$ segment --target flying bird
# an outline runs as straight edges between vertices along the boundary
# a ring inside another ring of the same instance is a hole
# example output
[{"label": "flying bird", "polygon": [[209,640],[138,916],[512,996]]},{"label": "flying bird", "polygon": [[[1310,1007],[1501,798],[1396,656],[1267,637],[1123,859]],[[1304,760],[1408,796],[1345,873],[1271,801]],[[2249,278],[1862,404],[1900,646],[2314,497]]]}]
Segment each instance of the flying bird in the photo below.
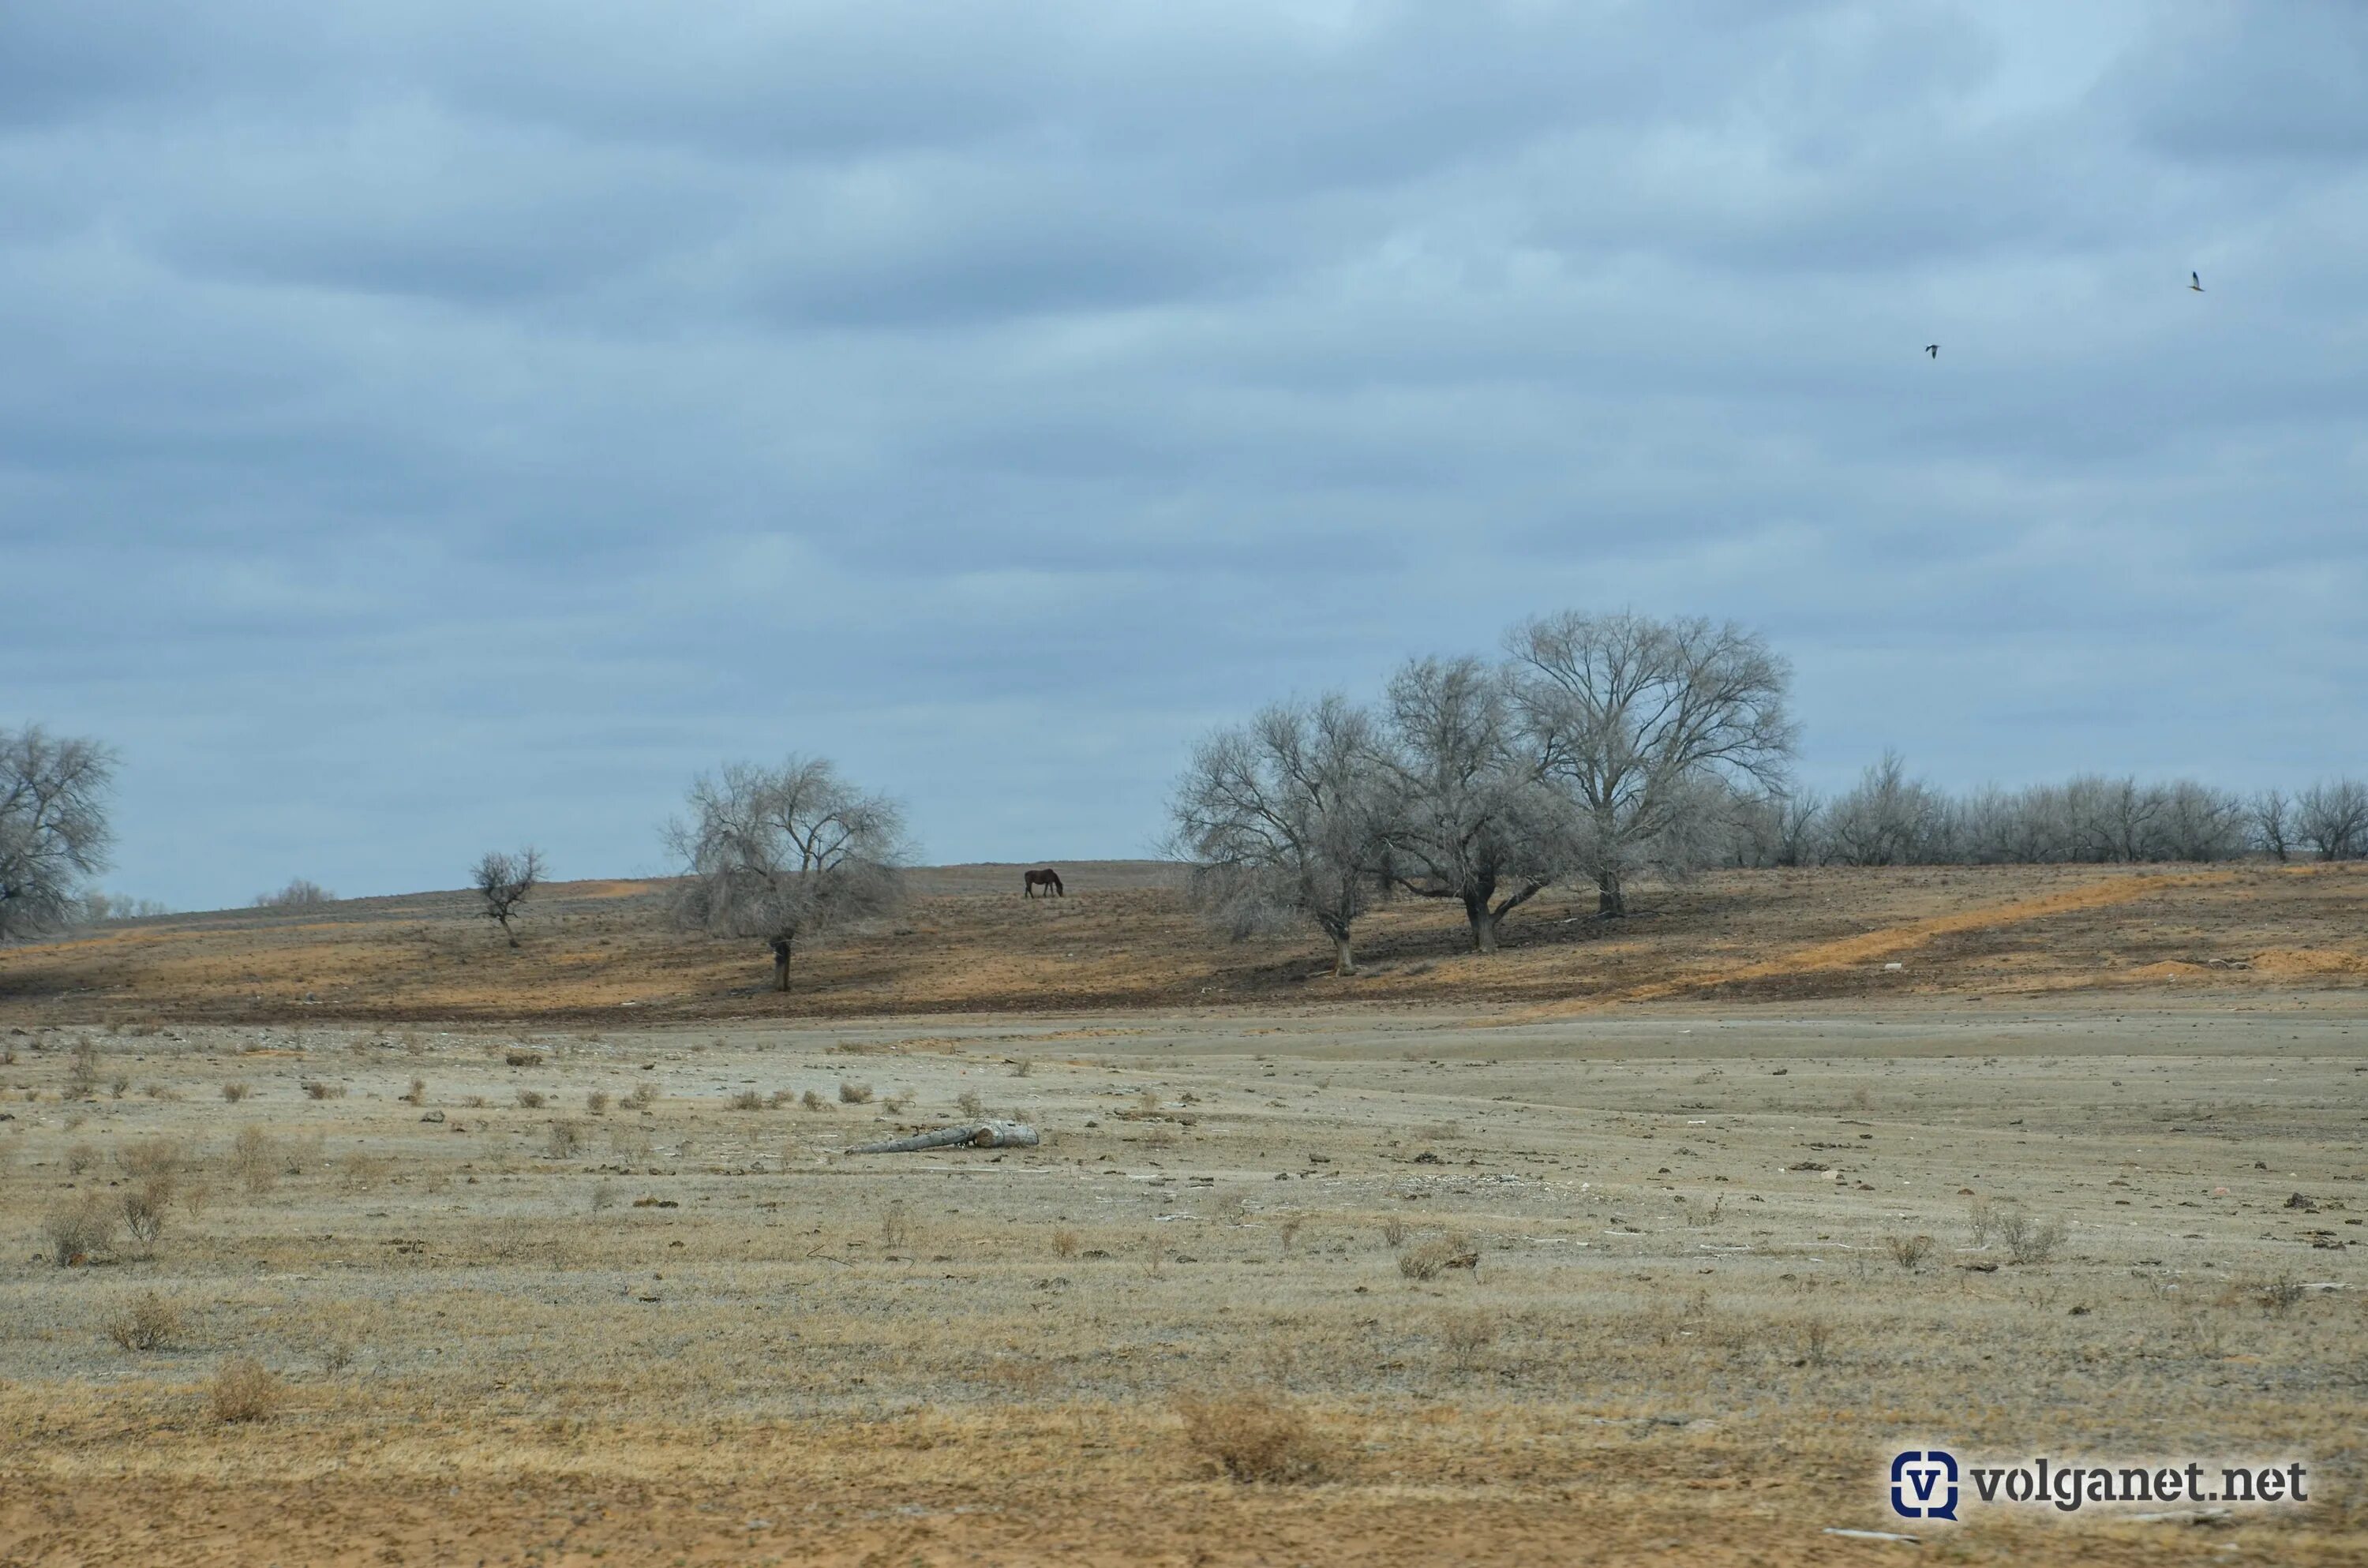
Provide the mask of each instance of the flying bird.
[{"label": "flying bird", "polygon": [[1940,346],[1936,344],[1926,345],[1924,351],[1931,358],[1936,359]]},{"label": "flying bird", "polygon": [[2200,292],[2205,291],[2200,282],[2200,277],[2196,272],[2191,271],[2191,290]]}]

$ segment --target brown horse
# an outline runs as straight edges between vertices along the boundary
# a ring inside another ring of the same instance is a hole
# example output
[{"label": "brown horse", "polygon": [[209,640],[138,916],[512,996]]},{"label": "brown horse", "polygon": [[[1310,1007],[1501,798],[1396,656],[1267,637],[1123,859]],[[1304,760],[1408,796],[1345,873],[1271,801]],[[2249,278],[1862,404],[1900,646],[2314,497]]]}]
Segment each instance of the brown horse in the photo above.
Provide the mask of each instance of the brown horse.
[{"label": "brown horse", "polygon": [[1033,898],[1040,887],[1047,890],[1046,896],[1065,896],[1065,891],[1061,879],[1055,870],[1050,868],[1025,871],[1023,879],[1023,897]]}]

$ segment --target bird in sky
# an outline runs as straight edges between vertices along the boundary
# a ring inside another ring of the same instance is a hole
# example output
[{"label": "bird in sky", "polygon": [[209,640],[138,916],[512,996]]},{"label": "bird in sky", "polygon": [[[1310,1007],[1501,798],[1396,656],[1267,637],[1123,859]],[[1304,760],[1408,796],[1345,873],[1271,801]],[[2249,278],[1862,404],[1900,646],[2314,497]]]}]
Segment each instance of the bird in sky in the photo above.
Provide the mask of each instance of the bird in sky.
[{"label": "bird in sky", "polygon": [[2201,292],[2205,291],[2200,282],[2200,277],[2196,272],[2191,271],[2191,288],[2192,291]]},{"label": "bird in sky", "polygon": [[1940,346],[1937,343],[1925,346],[1925,351],[1929,356],[1936,360]]}]

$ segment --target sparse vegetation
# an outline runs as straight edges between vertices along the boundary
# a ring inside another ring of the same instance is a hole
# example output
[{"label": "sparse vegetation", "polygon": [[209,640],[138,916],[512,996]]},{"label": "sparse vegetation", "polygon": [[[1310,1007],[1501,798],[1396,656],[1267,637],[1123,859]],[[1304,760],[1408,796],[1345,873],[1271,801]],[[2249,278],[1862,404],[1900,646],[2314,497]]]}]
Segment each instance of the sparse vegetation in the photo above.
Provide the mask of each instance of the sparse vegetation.
[{"label": "sparse vegetation", "polygon": [[251,902],[253,907],[270,910],[304,910],[335,902],[336,894],[313,881],[300,877],[292,880],[279,890],[257,894]]},{"label": "sparse vegetation", "polygon": [[233,1104],[242,1102],[248,1098],[252,1092],[252,1085],[243,1081],[230,1081],[222,1085],[221,1095],[224,1101]]},{"label": "sparse vegetation", "polygon": [[841,1103],[850,1105],[862,1105],[870,1103],[873,1097],[873,1088],[870,1084],[841,1080],[837,1087],[837,1096]]},{"label": "sparse vegetation", "polygon": [[160,1171],[141,1179],[120,1194],[119,1203],[125,1227],[132,1237],[137,1256],[151,1256],[163,1231],[175,1193],[175,1177]]},{"label": "sparse vegetation", "polygon": [[1323,1479],[1331,1458],[1330,1447],[1317,1434],[1304,1410],[1281,1395],[1245,1391],[1205,1398],[1188,1394],[1177,1396],[1173,1405],[1181,1421],[1187,1448],[1235,1482],[1278,1483],[1306,1483]]}]

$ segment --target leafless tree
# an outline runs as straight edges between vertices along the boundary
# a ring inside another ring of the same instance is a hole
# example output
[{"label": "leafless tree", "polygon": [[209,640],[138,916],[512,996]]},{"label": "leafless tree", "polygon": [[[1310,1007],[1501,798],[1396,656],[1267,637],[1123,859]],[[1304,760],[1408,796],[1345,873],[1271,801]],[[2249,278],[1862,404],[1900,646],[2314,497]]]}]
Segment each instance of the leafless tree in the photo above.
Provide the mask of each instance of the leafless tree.
[{"label": "leafless tree", "polygon": [[516,854],[488,850],[472,869],[472,883],[484,905],[483,914],[498,924],[512,948],[519,945],[510,924],[519,906],[544,878],[545,866],[539,850],[529,846]]},{"label": "leafless tree", "polygon": [[1736,790],[1781,788],[1793,747],[1794,729],[1786,710],[1790,668],[1757,634],[1734,624],[1692,619],[1661,621],[1628,613],[1598,616],[1569,612],[1517,626],[1508,640],[1516,668],[1515,697],[1540,749],[1544,771],[1578,809],[1582,858],[1599,890],[1599,913],[1615,917],[1627,912],[1626,883],[1641,869],[1681,869],[1707,839],[1702,812],[1722,810]]},{"label": "leafless tree", "polygon": [[96,924],[111,921],[154,918],[170,915],[174,912],[161,901],[107,892],[92,888],[82,894],[81,924]]},{"label": "leafless tree", "polygon": [[2242,854],[2246,845],[2247,804],[2235,795],[2183,778],[2159,789],[2161,806],[2156,817],[2150,848],[2163,859],[2203,862],[2227,859]]},{"label": "leafless tree", "polygon": [[1543,782],[1541,754],[1514,703],[1508,674],[1468,658],[1413,660],[1402,668],[1387,689],[1385,738],[1375,760],[1391,799],[1385,811],[1388,877],[1417,896],[1457,900],[1464,911],[1475,951],[1494,952],[1501,920],[1577,864],[1572,814],[1565,801]]},{"label": "leafless tree", "polygon": [[2248,804],[2248,820],[2255,843],[2280,863],[2288,862],[2294,839],[2292,803],[2282,790],[2269,789],[2255,795]]},{"label": "leafless tree", "polygon": [[1353,923],[1385,894],[1383,868],[1386,855],[1388,793],[1374,760],[1383,738],[1371,714],[1336,695],[1311,703],[1270,706],[1245,726],[1217,732],[1199,746],[1170,802],[1173,850],[1194,866],[1193,892],[1201,905],[1238,937],[1294,916],[1311,921],[1333,941],[1336,975],[1354,974]]},{"label": "leafless tree", "polygon": [[1857,786],[1835,801],[1826,815],[1827,858],[1837,863],[1858,867],[1924,863],[1941,857],[1937,852],[1946,819],[1946,799],[1923,782],[1906,777],[1903,758],[1887,751],[1880,763],[1867,767]]},{"label": "leafless tree", "polygon": [[715,778],[699,777],[689,794],[689,820],[670,824],[666,837],[689,879],[676,905],[678,922],[716,936],[765,941],[774,958],[774,990],[788,991],[793,945],[818,940],[837,927],[886,914],[901,901],[905,846],[902,810],[892,800],[852,787],[826,759],[791,757],[777,768],[732,763]]},{"label": "leafless tree", "polygon": [[307,879],[294,878],[281,889],[256,895],[251,906],[265,909],[300,909],[334,902],[337,899],[335,892]]},{"label": "leafless tree", "polygon": [[2368,853],[2368,787],[2348,778],[2317,784],[2303,791],[2295,802],[2296,835],[2324,860],[2348,860]]},{"label": "leafless tree", "polygon": [[56,929],[70,924],[80,911],[80,881],[105,869],[112,836],[106,809],[116,761],[108,748],[88,739],[53,737],[37,724],[15,732],[0,731],[0,940]]}]

